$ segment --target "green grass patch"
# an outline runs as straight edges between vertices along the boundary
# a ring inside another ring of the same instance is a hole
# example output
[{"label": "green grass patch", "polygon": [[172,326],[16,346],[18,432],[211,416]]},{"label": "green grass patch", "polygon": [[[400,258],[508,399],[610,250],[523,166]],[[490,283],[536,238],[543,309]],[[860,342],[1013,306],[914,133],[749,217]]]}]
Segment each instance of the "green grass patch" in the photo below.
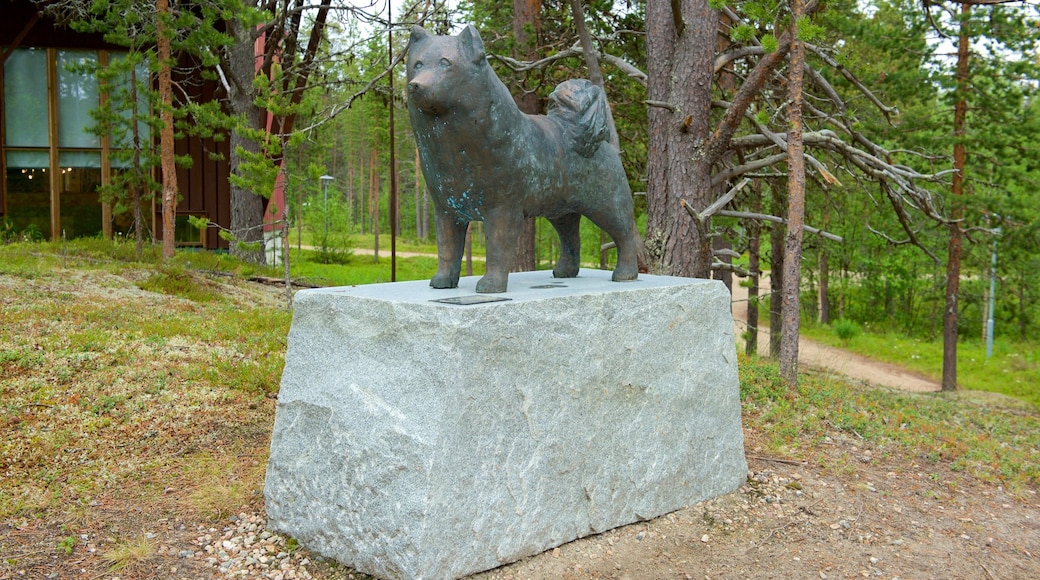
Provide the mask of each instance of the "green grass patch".
[{"label": "green grass patch", "polygon": [[190,271],[174,266],[167,266],[153,273],[146,279],[138,283],[138,287],[144,290],[176,296],[197,302],[210,302],[218,299],[219,295],[214,286],[202,276],[195,274]]},{"label": "green grass patch", "polygon": [[[1036,489],[1040,484],[1040,415],[975,403],[953,394],[921,394],[899,393],[881,389],[856,387],[847,383],[814,375],[802,375],[798,389],[788,391],[781,380],[777,366],[765,360],[740,358],[741,393],[746,428],[761,432],[772,451],[799,458],[809,458],[817,448],[839,432],[876,445],[884,452],[919,462],[941,463],[985,481],[1002,484],[1013,490]],[[831,466],[840,472],[842,466]]]},{"label": "green grass patch", "polygon": [[[992,357],[987,359],[985,344],[978,341],[963,341],[958,344],[958,384],[961,389],[1004,394],[1027,402],[1040,409],[1040,349],[1033,343],[1014,343],[999,338],[995,343]],[[864,332],[845,342],[830,327],[822,325],[803,325],[801,334],[820,343],[847,349],[872,359],[897,364],[936,380],[941,381],[943,348],[941,341],[929,341],[901,336],[893,333],[880,334]]]},{"label": "green grass patch", "polygon": [[[300,254],[294,250],[290,260],[291,272],[294,279],[327,286],[346,286],[390,282],[392,277],[390,251],[381,252],[378,262],[373,255],[353,254],[346,264],[325,264],[315,259],[316,252],[305,250]],[[397,257],[396,281],[404,281],[430,279],[437,271],[437,260],[434,256]],[[473,260],[473,275],[483,275],[485,266],[483,260]],[[465,276],[465,262],[462,269]]]}]

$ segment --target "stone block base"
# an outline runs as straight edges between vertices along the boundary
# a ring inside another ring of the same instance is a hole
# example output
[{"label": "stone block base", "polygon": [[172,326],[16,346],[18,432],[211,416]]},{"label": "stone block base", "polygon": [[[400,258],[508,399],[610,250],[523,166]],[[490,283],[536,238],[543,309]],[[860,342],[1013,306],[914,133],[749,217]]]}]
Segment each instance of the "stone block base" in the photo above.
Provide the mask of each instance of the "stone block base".
[{"label": "stone block base", "polygon": [[270,528],[295,537],[304,547],[366,573],[385,578],[450,578],[493,568],[593,533],[658,516],[735,489],[746,479],[735,346],[728,294],[721,282],[643,275],[635,282],[613,283],[608,272],[583,269],[577,279],[553,279],[550,272],[512,273],[504,301],[480,302],[490,296],[474,294],[475,277],[464,278],[456,290],[432,290],[425,281],[301,291],[297,293],[264,490]]}]

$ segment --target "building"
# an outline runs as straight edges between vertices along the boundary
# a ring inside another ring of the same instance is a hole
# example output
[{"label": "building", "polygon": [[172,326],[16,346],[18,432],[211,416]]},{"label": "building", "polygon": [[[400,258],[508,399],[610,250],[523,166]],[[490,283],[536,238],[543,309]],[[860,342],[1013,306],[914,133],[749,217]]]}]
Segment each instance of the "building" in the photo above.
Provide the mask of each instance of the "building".
[{"label": "building", "polygon": [[[57,25],[48,16],[40,14],[30,0],[0,0],[0,62],[3,68],[0,83],[0,220],[5,221],[17,232],[37,232],[43,238],[132,235],[132,215],[129,210],[103,202],[97,190],[126,165],[116,153],[120,146],[87,130],[94,122],[90,114],[107,96],[99,92],[96,75],[85,71],[93,64],[103,65],[125,56],[125,49],[106,43],[99,34],[83,34]],[[189,216],[201,216],[227,229],[230,224],[229,141],[186,136],[177,140],[176,154],[191,157],[190,167],[178,168],[179,201],[176,218],[176,244],[215,249],[229,246],[212,227],[204,233],[188,224]],[[218,84],[202,78],[180,77],[177,86],[189,92],[192,99],[211,100],[220,96]],[[161,238],[161,203],[149,200],[143,203],[149,235]]]}]

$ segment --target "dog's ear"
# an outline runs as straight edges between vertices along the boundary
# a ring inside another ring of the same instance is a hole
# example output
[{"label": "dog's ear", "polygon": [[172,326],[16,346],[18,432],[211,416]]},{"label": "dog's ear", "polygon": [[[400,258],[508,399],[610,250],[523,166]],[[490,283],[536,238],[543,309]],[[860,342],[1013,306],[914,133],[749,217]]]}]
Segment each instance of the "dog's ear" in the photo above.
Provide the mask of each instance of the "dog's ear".
[{"label": "dog's ear", "polygon": [[471,61],[475,63],[479,63],[486,60],[484,45],[476,28],[470,23],[458,36],[461,45],[465,50]]},{"label": "dog's ear", "polygon": [[413,25],[411,32],[409,44],[416,44],[430,37],[430,33],[422,27],[417,25]]}]

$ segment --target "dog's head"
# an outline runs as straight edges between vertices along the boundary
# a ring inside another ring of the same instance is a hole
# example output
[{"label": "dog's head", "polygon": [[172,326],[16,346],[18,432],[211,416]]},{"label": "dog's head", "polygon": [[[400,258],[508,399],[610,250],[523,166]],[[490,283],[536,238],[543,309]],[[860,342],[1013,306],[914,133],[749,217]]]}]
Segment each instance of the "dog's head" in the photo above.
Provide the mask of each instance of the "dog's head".
[{"label": "dog's head", "polygon": [[414,26],[410,37],[407,70],[409,103],[426,114],[439,115],[445,113],[457,104],[466,91],[481,89],[471,87],[474,77],[482,73],[482,67],[488,67],[483,43],[475,27],[469,25],[457,36],[434,36],[420,26]]}]

